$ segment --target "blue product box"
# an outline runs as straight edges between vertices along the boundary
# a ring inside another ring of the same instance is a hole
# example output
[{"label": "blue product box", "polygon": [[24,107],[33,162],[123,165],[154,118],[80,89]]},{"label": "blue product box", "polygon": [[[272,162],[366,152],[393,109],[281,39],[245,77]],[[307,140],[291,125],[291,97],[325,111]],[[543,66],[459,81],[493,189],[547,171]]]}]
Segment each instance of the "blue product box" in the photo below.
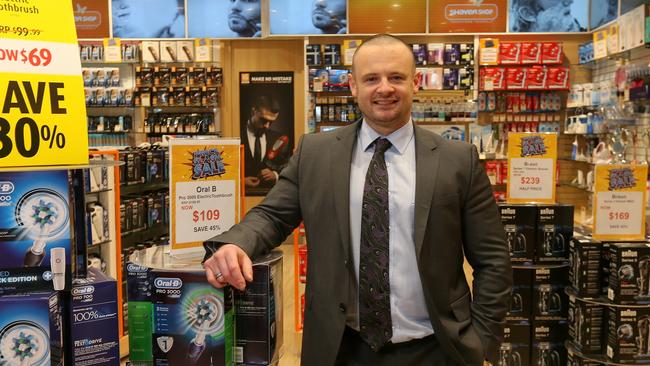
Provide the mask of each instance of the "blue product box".
[{"label": "blue product box", "polygon": [[461,44],[451,44],[447,43],[449,44],[445,44],[444,55],[444,65],[456,65],[460,64],[461,54]]},{"label": "blue product box", "polygon": [[457,90],[459,87],[459,70],[454,68],[443,68],[443,90]]},{"label": "blue product box", "polygon": [[282,284],[282,252],[271,252],[265,256],[257,259],[253,265],[253,282],[248,284],[244,292],[235,291],[236,327],[236,336],[235,359],[238,364],[253,365],[271,365],[278,362],[283,341]]},{"label": "blue product box", "polygon": [[329,76],[328,91],[345,91],[349,90],[349,71],[345,69],[329,69]]},{"label": "blue product box", "polygon": [[103,366],[120,366],[118,323],[117,285],[116,281],[108,277],[98,269],[90,267],[86,279],[77,279],[73,282],[71,292],[66,295],[66,314],[68,318],[66,322],[65,343],[66,359],[71,361],[70,365]]},{"label": "blue product box", "polygon": [[[73,186],[78,185],[83,196],[83,183],[74,183],[74,172],[65,170],[54,171],[0,172],[0,270],[0,295],[24,291],[48,291],[53,289],[53,279],[69,290],[71,282],[73,265],[71,256],[75,234],[75,210],[71,209],[74,205]],[[58,265],[53,272],[51,265],[52,253],[58,253],[65,262],[65,266]],[[82,207],[82,219],[79,229],[84,228]],[[85,234],[78,239],[84,241]]]},{"label": "blue product box", "polygon": [[413,44],[411,45],[416,65],[421,66],[427,65],[428,57],[427,51],[426,44]]},{"label": "blue product box", "polygon": [[16,295],[6,295],[0,297],[0,365],[45,365],[60,366],[64,364],[62,320],[62,303],[58,292],[47,292]]}]

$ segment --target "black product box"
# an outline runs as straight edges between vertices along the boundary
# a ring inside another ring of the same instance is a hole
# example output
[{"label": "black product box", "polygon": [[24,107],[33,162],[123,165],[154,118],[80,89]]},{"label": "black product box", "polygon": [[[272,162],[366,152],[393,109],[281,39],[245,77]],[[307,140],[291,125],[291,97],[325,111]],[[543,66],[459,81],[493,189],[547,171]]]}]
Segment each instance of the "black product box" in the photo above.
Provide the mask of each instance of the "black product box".
[{"label": "black product box", "polygon": [[468,89],[472,89],[474,84],[474,70],[471,68],[460,68],[459,70],[458,68],[459,78],[459,89],[464,90]]},{"label": "black product box", "polygon": [[206,72],[206,68],[190,67],[189,70],[189,85],[192,86],[202,86],[206,84],[207,75]]},{"label": "black product box", "polygon": [[324,65],[328,66],[339,65],[341,64],[341,45],[337,44],[325,44],[323,54],[324,52]]},{"label": "black product box", "polygon": [[157,86],[168,86],[171,84],[172,78],[172,69],[168,67],[155,67],[154,78],[154,85]]},{"label": "black product box", "polygon": [[567,356],[565,344],[567,336],[568,325],[566,321],[536,321],[533,322],[531,354],[531,365],[536,365],[559,366],[567,364]]},{"label": "black product box", "polygon": [[176,86],[183,86],[187,85],[188,73],[188,69],[184,67],[173,67],[171,71],[171,85]]},{"label": "black product box", "polygon": [[569,296],[569,338],[580,352],[587,354],[601,354],[603,349],[603,345],[606,340],[603,336],[605,333],[604,329],[605,325],[605,307],[601,305],[582,301],[573,296]]},{"label": "black product box", "polygon": [[141,67],[137,66],[136,69],[136,86],[152,86],[154,82],[154,69],[149,67]]},{"label": "black product box", "polygon": [[610,243],[610,252],[611,255],[609,285],[607,293],[607,298],[612,301],[619,304],[642,303],[650,303],[650,246],[643,243]]},{"label": "black product box", "polygon": [[283,340],[282,282],[282,252],[273,252],[256,260],[253,266],[253,282],[248,284],[244,292],[235,292],[236,328],[235,362],[253,365],[268,365],[278,361]]},{"label": "black product box", "polygon": [[601,257],[602,243],[596,241],[589,237],[573,237],[569,243],[569,279],[572,286],[578,296],[583,297],[598,297],[601,293]]},{"label": "black product box", "polygon": [[601,263],[600,278],[601,288],[600,295],[607,296],[609,285],[609,279],[611,271],[610,264],[611,264],[612,254],[610,249],[611,245],[607,242],[602,242],[601,259]]},{"label": "black product box", "polygon": [[210,86],[221,86],[223,83],[223,73],[222,68],[216,67],[210,67],[207,72],[207,85]]},{"label": "black product box", "polygon": [[173,87],[172,90],[170,97],[170,105],[177,106],[183,106],[185,105],[186,93],[186,88],[184,87]]},{"label": "black product box", "polygon": [[309,66],[321,66],[323,62],[322,57],[322,46],[319,44],[308,44],[306,47],[306,64]]},{"label": "black product box", "polygon": [[500,205],[499,210],[505,231],[512,262],[521,262],[532,261],[535,247],[535,231],[537,208],[533,205]]},{"label": "black product box", "polygon": [[504,331],[503,340],[500,345],[498,359],[496,365],[501,366],[528,366],[530,358],[530,346],[531,336],[530,323],[527,321],[515,321],[517,322],[508,321],[504,327]]},{"label": "black product box", "polygon": [[536,252],[535,260],[539,262],[556,261],[565,261],[568,257],[568,250],[569,242],[573,234],[573,221],[574,207],[571,205],[541,205],[537,206],[538,212],[537,217]]},{"label": "black product box", "polygon": [[533,287],[533,316],[535,320],[547,320],[566,319],[568,315],[568,297],[564,290],[568,282],[568,268],[562,267],[560,268],[538,268],[534,270]]},{"label": "black product box", "polygon": [[567,366],[599,366],[603,365],[601,362],[597,362],[586,360],[580,357],[576,354],[574,352],[572,349],[568,348],[567,351]]},{"label": "black product box", "polygon": [[414,56],[415,64],[419,66],[423,66],[427,64],[427,51],[426,44],[412,44],[411,47],[412,47],[412,51]]},{"label": "black product box", "polygon": [[626,363],[641,364],[650,363],[650,309],[646,308],[632,308],[610,307],[608,321],[608,340],[606,350],[607,357],[616,363]]},{"label": "black product box", "polygon": [[521,269],[513,268],[513,283],[511,296],[510,307],[507,317],[508,319],[527,320],[531,318],[532,312],[532,295],[533,271],[528,269]]}]

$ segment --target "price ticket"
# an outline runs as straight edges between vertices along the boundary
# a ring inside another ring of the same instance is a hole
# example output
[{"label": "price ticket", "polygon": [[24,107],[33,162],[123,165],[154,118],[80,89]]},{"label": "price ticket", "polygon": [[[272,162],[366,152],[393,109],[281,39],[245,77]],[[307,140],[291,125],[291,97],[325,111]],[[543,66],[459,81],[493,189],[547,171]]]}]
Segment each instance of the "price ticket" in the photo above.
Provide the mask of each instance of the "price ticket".
[{"label": "price ticket", "polygon": [[240,140],[214,140],[172,139],[170,143],[170,176],[171,202],[170,238],[171,250],[176,253],[198,251],[203,251],[203,242],[227,230],[239,221],[239,211],[241,206],[240,177]]},{"label": "price ticket", "polygon": [[507,200],[511,203],[529,203],[533,202],[544,203],[555,203],[557,144],[557,134],[527,133],[509,133],[508,138],[508,171]]},{"label": "price ticket", "polygon": [[88,163],[85,100],[73,14],[72,3],[41,0],[31,0],[23,2],[13,2],[0,6],[0,166],[38,166],[76,164]]},{"label": "price ticket", "polygon": [[647,165],[615,164],[617,165],[597,165],[595,169],[595,188],[593,208],[594,219],[593,238],[599,240],[615,239],[620,240],[643,240],[645,236],[645,202],[647,171]]}]

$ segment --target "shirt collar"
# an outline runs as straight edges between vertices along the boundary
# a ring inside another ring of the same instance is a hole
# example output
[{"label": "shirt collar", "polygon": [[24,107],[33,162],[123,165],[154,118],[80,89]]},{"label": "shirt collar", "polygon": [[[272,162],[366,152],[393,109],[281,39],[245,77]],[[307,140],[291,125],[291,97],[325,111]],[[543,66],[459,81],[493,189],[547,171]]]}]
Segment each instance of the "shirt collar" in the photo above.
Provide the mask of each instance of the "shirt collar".
[{"label": "shirt collar", "polygon": [[369,126],[364,119],[361,125],[359,136],[361,146],[363,147],[363,151],[366,151],[377,138],[384,137],[390,141],[392,145],[391,149],[395,148],[400,155],[404,153],[409,143],[413,139],[414,131],[413,124],[411,119],[403,126],[387,136],[382,136]]}]

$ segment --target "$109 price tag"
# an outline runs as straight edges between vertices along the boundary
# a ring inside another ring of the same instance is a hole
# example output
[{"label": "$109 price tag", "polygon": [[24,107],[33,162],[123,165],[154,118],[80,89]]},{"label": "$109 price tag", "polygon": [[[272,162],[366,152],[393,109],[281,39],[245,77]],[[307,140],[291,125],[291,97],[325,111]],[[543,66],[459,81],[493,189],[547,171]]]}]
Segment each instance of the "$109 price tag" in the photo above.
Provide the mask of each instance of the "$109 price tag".
[{"label": "$109 price tag", "polygon": [[194,210],[193,213],[193,221],[194,223],[210,221],[215,221],[219,220],[220,216],[220,212],[217,208],[212,210]]}]

